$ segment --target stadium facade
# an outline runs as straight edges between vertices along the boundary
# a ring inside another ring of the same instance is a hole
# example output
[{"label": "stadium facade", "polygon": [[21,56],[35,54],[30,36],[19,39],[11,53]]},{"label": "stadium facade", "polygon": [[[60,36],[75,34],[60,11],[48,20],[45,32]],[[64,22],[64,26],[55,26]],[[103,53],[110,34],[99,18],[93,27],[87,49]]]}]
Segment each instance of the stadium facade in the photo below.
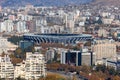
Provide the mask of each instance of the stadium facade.
[{"label": "stadium facade", "polygon": [[24,34],[23,36],[24,40],[30,41],[34,41],[36,43],[58,43],[71,44],[76,44],[77,42],[84,41],[91,41],[92,39],[92,35],[86,34]]}]

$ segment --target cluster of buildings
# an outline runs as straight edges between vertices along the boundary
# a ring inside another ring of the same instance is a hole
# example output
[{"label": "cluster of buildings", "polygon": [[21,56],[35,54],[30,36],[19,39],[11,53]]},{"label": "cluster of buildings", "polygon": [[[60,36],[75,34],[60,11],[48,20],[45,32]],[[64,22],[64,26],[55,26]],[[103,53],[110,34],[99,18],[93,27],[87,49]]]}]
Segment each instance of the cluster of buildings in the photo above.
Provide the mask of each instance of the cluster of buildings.
[{"label": "cluster of buildings", "polygon": [[46,66],[45,59],[43,55],[39,53],[35,53],[29,52],[27,53],[26,54],[26,60],[25,60],[21,63],[19,63],[15,65],[12,64],[9,56],[8,55],[0,56],[0,78],[3,79],[8,79],[12,80],[18,78],[18,77],[23,78],[27,80],[35,80],[40,78],[41,77],[45,77],[46,75]]},{"label": "cluster of buildings", "polygon": [[[84,42],[88,42],[86,41],[80,41],[81,43],[81,48],[74,50],[76,49],[70,49],[60,48],[52,47],[48,48],[44,55],[37,52],[33,53],[31,52],[27,52],[26,55],[26,59],[21,63],[19,63],[15,65],[12,64],[9,56],[8,56],[9,54],[2,56],[1,54],[0,59],[0,78],[5,78],[14,79],[19,77],[24,78],[28,80],[33,79],[37,79],[41,77],[46,76],[46,62],[49,62],[54,60],[56,53],[57,55],[57,60],[60,61],[61,64],[67,64],[73,66],[77,66],[86,65],[90,66],[100,64],[105,64],[107,66],[111,66],[115,68],[116,70],[119,69],[120,65],[119,64],[120,57],[117,53],[116,42],[113,40],[103,39],[93,40],[91,46],[86,46],[85,47]],[[31,41],[21,41],[21,43],[20,47],[27,48],[27,46],[33,45],[28,43],[30,42],[31,43],[35,41],[29,42]],[[42,47],[36,46],[38,47],[35,47],[36,50],[41,51]]]},{"label": "cluster of buildings", "polygon": [[111,66],[115,68],[115,69],[119,69],[120,65],[119,67],[120,61],[119,63],[120,59],[119,54],[117,54],[116,42],[114,40],[110,40],[104,39],[102,40],[98,39],[100,40],[93,41],[92,45],[89,48],[88,46],[84,46],[84,44],[81,45],[81,48],[74,50],[76,49],[72,49],[58,48],[51,48],[48,50],[47,51],[45,54],[46,61],[51,61],[53,60],[55,56],[55,52],[57,52],[60,56],[59,55],[58,60],[60,60],[60,63],[63,64],[67,64],[77,66],[86,65],[90,66],[94,65],[103,64],[107,66]]},{"label": "cluster of buildings", "polygon": [[[107,6],[101,7],[103,6],[97,6],[93,8],[89,5],[83,5],[79,7],[79,6],[75,8],[71,8],[71,10],[70,11],[68,6],[68,8],[65,7],[64,9],[63,7],[55,9],[54,7],[35,7],[32,5],[27,5],[24,7],[20,7],[16,9],[17,8],[11,8],[5,7],[7,8],[2,8],[0,11],[0,32],[13,33],[49,33],[80,33],[78,34],[85,32],[85,26],[88,25],[92,24],[94,25],[93,29],[95,26],[94,24],[114,25],[120,25],[120,18],[118,12],[119,14],[119,7],[112,6],[108,8]],[[98,7],[99,9],[99,10],[97,9]],[[103,29],[102,31],[104,32]],[[97,32],[100,33],[102,32]]]},{"label": "cluster of buildings", "polygon": [[[65,46],[69,45],[73,46],[77,46],[79,44],[82,46],[78,49],[64,48],[52,47],[48,47],[44,55],[37,53],[26,53],[26,60],[25,60],[21,63],[17,64],[14,66],[11,62],[9,56],[5,55],[0,57],[0,78],[9,78],[14,79],[18,77],[24,78],[28,80],[33,79],[37,79],[41,77],[46,75],[45,68],[45,62],[48,62],[53,61],[57,53],[57,60],[62,64],[67,64],[77,66],[86,65],[93,66],[91,65],[103,64],[114,67],[116,70],[120,68],[120,58],[119,54],[120,50],[120,14],[119,16],[120,11],[120,7],[116,6],[109,6],[111,7],[96,5],[95,7],[85,4],[87,5],[82,5],[74,7],[75,6],[59,7],[35,7],[31,5],[28,5],[24,7],[14,8],[2,8],[0,11],[0,35],[8,34],[9,35],[15,35],[19,36],[22,35],[24,39],[23,41],[20,41],[19,46],[23,49],[29,48],[31,46],[36,45],[40,47],[41,48],[35,47],[39,51],[41,51],[42,46],[39,45],[43,43],[47,44],[51,44],[55,43],[56,45],[61,44]],[[0,53],[4,52],[6,53],[10,53],[10,52],[15,50],[18,46],[12,44],[7,41],[7,38],[0,37]]]}]

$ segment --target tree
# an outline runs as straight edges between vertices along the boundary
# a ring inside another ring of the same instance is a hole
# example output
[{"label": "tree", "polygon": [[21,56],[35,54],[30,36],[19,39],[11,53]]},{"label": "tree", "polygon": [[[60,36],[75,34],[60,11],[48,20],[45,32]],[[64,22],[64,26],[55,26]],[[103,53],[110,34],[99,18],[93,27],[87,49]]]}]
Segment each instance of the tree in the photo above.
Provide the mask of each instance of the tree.
[{"label": "tree", "polygon": [[91,46],[91,41],[87,41],[84,45],[85,46]]},{"label": "tree", "polygon": [[20,63],[24,60],[23,59],[17,58],[13,57],[15,58],[11,58],[11,62],[14,64]]},{"label": "tree", "polygon": [[1,56],[4,57],[5,56],[5,52],[2,52]]},{"label": "tree", "polygon": [[11,58],[15,58],[14,54],[10,54],[9,57]]},{"label": "tree", "polygon": [[116,73],[115,69],[111,67],[107,69],[109,70],[108,71],[110,75],[115,75]]},{"label": "tree", "polygon": [[104,65],[97,65],[96,67],[96,71],[100,71],[105,72],[105,70],[107,70],[106,66]]},{"label": "tree", "polygon": [[0,78],[0,80],[6,80],[1,78]]},{"label": "tree", "polygon": [[22,53],[22,49],[18,47],[15,51],[16,54],[21,54]]},{"label": "tree", "polygon": [[114,80],[120,80],[120,77],[119,76],[115,76],[111,79]]},{"label": "tree", "polygon": [[21,48],[17,48],[15,51],[15,55],[17,58],[21,58],[22,56],[22,49]]},{"label": "tree", "polygon": [[85,72],[86,73],[90,73],[91,72],[91,68],[89,66],[83,65],[81,69],[81,71]]},{"label": "tree", "polygon": [[22,79],[19,75],[19,77],[14,80],[25,80],[23,77]]},{"label": "tree", "polygon": [[66,79],[62,76],[58,74],[53,74],[55,73],[51,74],[53,73],[49,74],[45,77],[38,79],[41,80],[68,80]]},{"label": "tree", "polygon": [[76,76],[74,74],[72,80],[77,80]]},{"label": "tree", "polygon": [[74,46],[73,49],[76,50],[80,50],[81,47],[78,46]]}]

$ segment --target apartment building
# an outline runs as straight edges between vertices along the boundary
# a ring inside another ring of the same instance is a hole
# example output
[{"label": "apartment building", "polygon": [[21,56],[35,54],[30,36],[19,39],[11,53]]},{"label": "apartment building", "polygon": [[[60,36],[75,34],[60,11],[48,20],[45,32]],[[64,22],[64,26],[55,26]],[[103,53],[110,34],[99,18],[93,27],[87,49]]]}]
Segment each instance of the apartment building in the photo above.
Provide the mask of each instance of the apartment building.
[{"label": "apartment building", "polygon": [[98,30],[98,36],[101,37],[107,37],[109,32],[107,32],[104,28],[103,30],[102,28]]},{"label": "apartment building", "polygon": [[14,68],[14,79],[19,78],[17,77],[24,78],[25,78],[25,62],[24,61],[21,63],[16,64],[16,66]]},{"label": "apartment building", "polygon": [[30,52],[26,53],[26,57],[25,66],[25,79],[30,80],[36,79],[34,80],[38,79],[43,76],[43,78],[46,74],[45,73],[45,59],[43,55],[42,54],[35,52],[37,53],[33,53]]},{"label": "apartment building", "polygon": [[94,46],[93,45],[93,50],[96,54],[97,63],[99,64],[103,63],[102,60],[104,58],[114,58],[112,57],[116,56],[116,45],[113,41],[105,40],[97,40]]},{"label": "apartment building", "polygon": [[12,32],[13,30],[13,25],[14,25],[12,20],[6,20],[2,22],[0,22],[0,32]]},{"label": "apartment building", "polygon": [[10,60],[10,57],[7,55],[3,55],[5,56],[0,56],[0,78],[7,79],[11,79],[12,80],[14,77],[14,67]]}]

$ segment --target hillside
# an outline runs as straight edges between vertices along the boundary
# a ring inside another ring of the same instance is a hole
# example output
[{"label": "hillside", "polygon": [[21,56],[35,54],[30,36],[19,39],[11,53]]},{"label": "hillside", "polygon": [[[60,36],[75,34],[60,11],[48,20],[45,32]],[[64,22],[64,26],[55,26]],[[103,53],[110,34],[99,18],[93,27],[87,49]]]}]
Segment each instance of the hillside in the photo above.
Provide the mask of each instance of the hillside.
[{"label": "hillside", "polygon": [[120,0],[94,0],[93,4],[97,4],[108,5],[120,5]]},{"label": "hillside", "polygon": [[91,2],[93,0],[0,0],[0,5],[5,6],[23,6],[27,4],[31,4],[37,6],[62,6],[64,5],[75,4],[73,5],[78,4],[82,4]]},{"label": "hillside", "polygon": [[110,5],[120,5],[120,0],[0,0],[0,5],[2,5],[4,7],[9,6],[7,7],[12,7],[16,6],[14,7],[21,6],[25,6],[27,4],[31,4],[35,6],[61,6],[73,4],[73,5],[77,5],[86,3],[90,3],[91,2],[93,4]]}]

